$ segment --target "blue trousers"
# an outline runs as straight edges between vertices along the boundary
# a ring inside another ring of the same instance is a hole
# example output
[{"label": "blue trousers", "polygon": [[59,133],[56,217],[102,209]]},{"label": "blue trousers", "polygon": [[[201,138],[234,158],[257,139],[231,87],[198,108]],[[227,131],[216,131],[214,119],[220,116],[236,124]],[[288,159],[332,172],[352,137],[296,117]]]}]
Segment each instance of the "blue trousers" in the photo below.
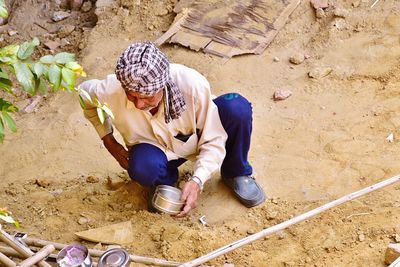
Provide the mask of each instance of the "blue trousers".
[{"label": "blue trousers", "polygon": [[[252,107],[250,102],[239,94],[233,93],[229,93],[214,99],[214,103],[217,105],[221,122],[228,136],[226,144],[226,155],[221,167],[221,175],[228,178],[244,175],[248,175],[252,174],[252,168],[248,161],[248,152],[250,147],[250,143],[252,128]],[[186,161],[186,159],[180,159],[169,161],[163,151],[157,147],[146,143],[141,143],[132,147],[129,153],[129,166],[128,173],[131,178],[144,186],[152,187],[163,184],[166,185],[174,185],[179,177],[178,167]]]}]

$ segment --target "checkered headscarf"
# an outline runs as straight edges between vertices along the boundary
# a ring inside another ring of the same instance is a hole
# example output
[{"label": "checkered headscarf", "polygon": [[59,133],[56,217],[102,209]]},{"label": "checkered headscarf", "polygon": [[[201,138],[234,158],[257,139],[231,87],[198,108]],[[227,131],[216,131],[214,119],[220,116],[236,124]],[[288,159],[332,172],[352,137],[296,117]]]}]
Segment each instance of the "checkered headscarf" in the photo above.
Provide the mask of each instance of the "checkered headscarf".
[{"label": "checkered headscarf", "polygon": [[116,75],[125,91],[133,91],[148,96],[152,96],[164,88],[164,104],[165,122],[168,123],[173,119],[178,119],[186,109],[186,104],[181,91],[171,79],[169,73],[169,62],[166,56],[151,42],[143,42],[130,45],[123,53],[118,60],[115,71]]}]

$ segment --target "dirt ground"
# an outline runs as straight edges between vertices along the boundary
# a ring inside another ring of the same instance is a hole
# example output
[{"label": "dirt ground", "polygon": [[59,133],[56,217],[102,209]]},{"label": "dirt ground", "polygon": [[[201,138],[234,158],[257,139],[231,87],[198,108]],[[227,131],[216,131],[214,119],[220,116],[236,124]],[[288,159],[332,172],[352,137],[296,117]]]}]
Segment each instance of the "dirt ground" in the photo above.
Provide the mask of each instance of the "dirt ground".
[{"label": "dirt ground", "polygon": [[[130,180],[102,145],[94,130],[84,118],[75,95],[64,93],[50,95],[31,113],[20,113],[15,117],[20,130],[15,134],[7,134],[5,142],[0,147],[0,207],[8,207],[21,222],[21,230],[35,237],[65,243],[75,242],[74,232],[131,220],[136,241],[125,246],[130,252],[140,255],[184,262],[195,258],[234,241],[286,220],[344,195],[400,173],[400,141],[400,106],[398,101],[400,84],[400,1],[381,0],[371,9],[372,0],[332,0],[323,18],[317,18],[309,2],[304,0],[291,16],[288,22],[263,54],[236,57],[228,61],[175,45],[162,46],[172,61],[195,68],[208,78],[216,95],[234,91],[245,95],[254,105],[254,128],[250,157],[256,176],[270,198],[266,203],[253,209],[243,208],[221,182],[218,174],[206,184],[199,206],[189,217],[182,219],[147,212],[143,190]],[[388,243],[400,240],[400,185],[396,184],[326,212],[316,217],[215,259],[207,264],[218,266],[228,263],[241,266],[384,266],[384,253]],[[55,51],[69,51],[77,53],[90,78],[101,78],[112,72],[118,56],[132,41],[155,40],[167,30],[176,15],[172,11],[177,0],[121,0],[116,2],[103,0],[87,4],[87,11],[73,11],[70,17],[59,22],[51,22],[52,13],[61,9],[57,1],[18,1],[13,10],[14,14],[8,25],[2,26],[2,44],[38,36],[42,43],[52,41],[61,44]],[[271,97],[276,89],[290,89],[294,94],[284,101],[274,102]],[[310,55],[303,63],[296,65],[289,62],[289,58],[299,53]],[[314,73],[327,67],[332,71],[325,77],[309,78],[309,72]],[[16,104],[22,108],[30,102],[22,96]],[[208,226],[201,225],[198,220],[201,215],[206,215]],[[49,49],[42,45],[38,53],[49,53]],[[394,142],[388,142],[385,137],[394,133]],[[7,32],[10,28],[19,32],[11,37]],[[184,166],[182,172],[191,170],[189,164]],[[97,244],[84,242],[89,248]]]}]

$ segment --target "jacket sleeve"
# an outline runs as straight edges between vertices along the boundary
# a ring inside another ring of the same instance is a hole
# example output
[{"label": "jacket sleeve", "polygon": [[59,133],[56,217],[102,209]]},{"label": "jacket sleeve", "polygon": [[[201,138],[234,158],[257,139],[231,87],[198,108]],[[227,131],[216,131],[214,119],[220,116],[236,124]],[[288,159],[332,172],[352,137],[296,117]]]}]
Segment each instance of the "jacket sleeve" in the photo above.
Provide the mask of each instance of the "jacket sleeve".
[{"label": "jacket sleeve", "polygon": [[202,76],[201,76],[204,80],[202,88],[199,88],[195,97],[196,113],[197,128],[199,132],[198,150],[199,152],[196,158],[194,170],[194,175],[201,179],[203,184],[210,178],[213,173],[219,169],[224,159],[226,153],[225,146],[227,135],[221,123],[217,107],[213,101],[208,81]]},{"label": "jacket sleeve", "polygon": [[[83,111],[85,118],[87,118],[94,127],[98,134],[101,139],[108,134],[113,132],[112,122],[110,117],[107,115],[103,124],[100,120],[97,111],[97,107],[87,98],[85,94],[81,92],[80,95],[84,103],[83,107]],[[105,80],[89,80],[84,82],[78,86],[78,90],[83,90],[87,92],[90,96],[92,100],[97,99],[102,103],[102,93],[104,92],[105,84]]]}]

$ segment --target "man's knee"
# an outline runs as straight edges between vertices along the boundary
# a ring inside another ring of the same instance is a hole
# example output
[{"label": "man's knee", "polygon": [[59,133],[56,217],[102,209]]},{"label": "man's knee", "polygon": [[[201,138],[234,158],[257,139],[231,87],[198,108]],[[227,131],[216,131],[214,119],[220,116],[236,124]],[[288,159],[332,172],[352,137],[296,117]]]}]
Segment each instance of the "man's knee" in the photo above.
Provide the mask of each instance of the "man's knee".
[{"label": "man's knee", "polygon": [[222,95],[215,100],[219,110],[220,115],[230,119],[230,120],[234,120],[238,122],[247,122],[252,120],[252,106],[250,102],[244,97],[237,93],[227,93],[229,94]]},{"label": "man's knee", "polygon": [[132,147],[129,154],[129,167],[128,171],[130,178],[145,186],[154,186],[156,179],[166,171],[167,159],[166,155],[160,149],[155,146],[148,144],[142,143],[144,144],[138,144]]}]

